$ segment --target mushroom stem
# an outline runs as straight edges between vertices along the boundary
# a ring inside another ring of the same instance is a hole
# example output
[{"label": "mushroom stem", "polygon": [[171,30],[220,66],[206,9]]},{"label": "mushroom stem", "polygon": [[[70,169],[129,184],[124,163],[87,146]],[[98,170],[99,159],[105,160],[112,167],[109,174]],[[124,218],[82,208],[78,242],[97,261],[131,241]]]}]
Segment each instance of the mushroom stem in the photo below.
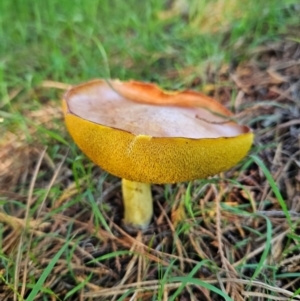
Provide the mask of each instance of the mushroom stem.
[{"label": "mushroom stem", "polygon": [[122,179],[122,188],[124,207],[124,223],[138,228],[143,229],[147,228],[150,223],[153,213],[153,204],[151,192],[151,184],[143,183]]}]

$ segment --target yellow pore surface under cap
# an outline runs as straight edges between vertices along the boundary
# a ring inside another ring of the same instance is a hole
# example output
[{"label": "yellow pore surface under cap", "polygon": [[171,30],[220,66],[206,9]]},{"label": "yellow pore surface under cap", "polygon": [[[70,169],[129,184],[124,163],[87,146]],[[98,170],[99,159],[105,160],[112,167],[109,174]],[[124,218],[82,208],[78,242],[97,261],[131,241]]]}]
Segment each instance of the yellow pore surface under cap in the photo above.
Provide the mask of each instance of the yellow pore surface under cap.
[{"label": "yellow pore surface under cap", "polygon": [[136,135],[119,129],[113,128],[88,121],[69,112],[66,100],[63,100],[63,107],[67,128],[75,142],[84,153],[95,163],[108,172],[116,176],[133,181],[148,183],[172,183],[186,181],[208,177],[229,169],[237,163],[246,155],[250,148],[253,140],[253,134],[250,130],[245,133],[232,137],[208,138],[197,139],[169,137],[165,138],[161,137],[153,137],[145,135]]}]

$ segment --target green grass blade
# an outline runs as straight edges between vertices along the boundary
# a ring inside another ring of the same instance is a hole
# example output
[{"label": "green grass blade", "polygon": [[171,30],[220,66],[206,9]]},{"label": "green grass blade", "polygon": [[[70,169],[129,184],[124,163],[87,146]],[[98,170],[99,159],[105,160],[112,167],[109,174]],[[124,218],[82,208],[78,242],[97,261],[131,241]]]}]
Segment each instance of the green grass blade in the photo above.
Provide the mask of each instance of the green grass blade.
[{"label": "green grass blade", "polygon": [[129,251],[117,251],[113,252],[103,255],[99,257],[94,258],[88,262],[88,264],[92,264],[93,263],[102,261],[113,258],[120,256],[126,255],[130,256],[133,255],[137,255],[137,253]]},{"label": "green grass blade", "polygon": [[[170,301],[174,301],[177,297],[182,291],[188,283],[196,284],[194,281],[197,280],[196,282],[199,280],[197,279],[193,278],[193,277],[200,268],[206,264],[211,262],[207,260],[202,260],[204,261],[199,262],[186,277],[175,277],[168,279],[168,282],[177,281],[183,282],[182,283],[177,289],[169,300]],[[213,288],[215,288],[215,287],[211,285],[209,285]],[[197,284],[198,285],[202,286],[201,284]],[[220,290],[216,288],[216,289],[220,291],[221,292]],[[173,280],[176,279],[178,280]],[[227,299],[230,300],[232,299]]]},{"label": "green grass blade", "polygon": [[98,204],[96,202],[93,195],[89,192],[88,191],[88,195],[90,202],[90,204],[92,208],[92,210],[94,214],[94,221],[96,225],[97,226],[102,225],[107,232],[112,235],[114,235],[113,234],[102,213],[101,212],[101,211]]},{"label": "green grass blade", "polygon": [[130,289],[129,289],[118,299],[116,300],[118,301],[122,301],[127,299],[128,301],[127,297],[134,293],[134,288]]},{"label": "green grass blade", "polygon": [[85,280],[81,282],[67,293],[64,299],[65,300],[66,300],[71,296],[84,287],[86,283],[90,280],[93,274],[91,273]]},{"label": "green grass blade", "polygon": [[61,256],[67,248],[69,245],[69,239],[63,246],[56,254],[45,269],[41,275],[39,279],[34,286],[26,300],[27,301],[33,301],[36,299],[35,298],[42,288],[43,285],[46,279],[49,275],[53,269],[55,265]]},{"label": "green grass blade", "polygon": [[250,156],[256,164],[260,167],[269,183],[271,188],[275,195],[287,219],[289,225],[291,229],[294,229],[294,226],[292,222],[291,217],[288,210],[287,206],[281,194],[277,185],[272,176],[270,172],[265,165],[261,159],[255,155],[252,155]]},{"label": "green grass blade", "polygon": [[[206,282],[196,278],[184,277],[175,277],[169,279],[169,282],[182,282],[182,286],[184,287],[189,284],[200,286],[209,290],[219,295],[225,299],[227,301],[235,301],[231,298],[221,290],[218,288]],[[175,296],[174,298],[168,300],[175,300]]]},{"label": "green grass blade", "polygon": [[266,217],[262,215],[261,215],[266,221],[266,228],[267,226],[266,235],[266,245],[263,252],[259,262],[256,269],[255,269],[254,273],[251,278],[251,280],[253,280],[260,274],[262,270],[265,266],[265,263],[269,254],[271,248],[272,232],[272,225],[270,220]]},{"label": "green grass blade", "polygon": [[98,49],[99,50],[102,57],[105,68],[106,75],[105,78],[107,80],[111,78],[111,74],[107,54],[103,45],[95,36],[93,39]]}]

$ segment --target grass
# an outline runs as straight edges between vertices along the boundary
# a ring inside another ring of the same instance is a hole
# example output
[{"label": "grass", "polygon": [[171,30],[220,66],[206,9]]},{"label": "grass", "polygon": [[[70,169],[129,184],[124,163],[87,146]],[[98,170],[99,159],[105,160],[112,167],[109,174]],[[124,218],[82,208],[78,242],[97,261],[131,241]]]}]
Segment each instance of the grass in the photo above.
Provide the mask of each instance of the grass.
[{"label": "grass", "polygon": [[[299,8],[298,1],[228,1],[133,1],[78,0],[50,1],[0,1],[0,201],[0,300],[221,300],[238,300],[299,300],[300,273],[299,202],[299,97],[299,42],[297,38]],[[194,88],[214,96],[235,112],[238,120],[251,126],[257,135],[252,155],[225,174],[210,179],[165,186],[154,185],[155,218],[149,230],[143,233],[128,233],[121,228],[122,211],[119,180],[96,167],[77,149],[67,133],[62,118],[60,99],[67,86],[97,77],[153,81],[168,89]],[[176,225],[174,217],[180,204],[185,206],[187,221]]]}]

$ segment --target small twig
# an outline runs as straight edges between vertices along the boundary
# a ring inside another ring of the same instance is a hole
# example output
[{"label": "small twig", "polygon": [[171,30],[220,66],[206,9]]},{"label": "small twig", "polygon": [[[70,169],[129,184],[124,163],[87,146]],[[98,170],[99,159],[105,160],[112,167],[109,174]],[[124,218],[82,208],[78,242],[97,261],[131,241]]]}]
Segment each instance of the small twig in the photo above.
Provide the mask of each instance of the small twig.
[{"label": "small twig", "polygon": [[[259,210],[255,213],[265,216],[272,217],[279,217],[283,218],[286,217],[286,213],[282,211],[278,210],[271,210],[269,211]],[[300,217],[300,213],[292,210],[287,212],[293,217]]]},{"label": "small twig", "polygon": [[[272,286],[268,284],[259,281],[253,280],[249,280],[234,278],[221,278],[219,279],[214,279],[210,280],[210,279],[205,280],[206,283],[213,284],[218,284],[220,280],[223,283],[231,282],[234,283],[248,285],[255,287],[260,288],[280,294],[283,294],[289,297],[293,297],[295,299],[288,299],[292,301],[295,300],[300,301],[300,295],[294,295],[294,292],[289,291],[281,288]],[[138,283],[131,283],[129,284],[116,286],[114,289],[109,288],[101,289],[97,291],[84,293],[84,298],[94,298],[107,296],[118,295],[126,293],[129,289],[137,287]],[[149,291],[156,291],[161,288],[160,280],[151,280],[140,283],[141,287],[134,290],[137,292],[142,292],[146,290]],[[167,289],[174,289],[180,287],[182,284],[182,282],[175,282],[171,283],[167,283],[163,285]],[[186,286],[190,286],[189,282]]]},{"label": "small twig", "polygon": [[[265,249],[265,245],[263,243],[263,245],[249,253],[243,258],[233,264],[234,268],[242,263],[247,261],[263,251]],[[270,241],[271,245],[272,245],[278,240],[283,238],[286,234],[290,232],[290,229],[288,229],[283,232],[279,234]]]},{"label": "small twig", "polygon": [[179,255],[180,261],[180,268],[183,272],[184,268],[184,264],[183,259],[184,258],[182,248],[181,241],[179,240],[175,230],[175,228],[173,224],[166,213],[164,209],[161,205],[160,202],[157,201],[157,205],[158,205],[161,211],[168,223],[173,234],[175,244]]},{"label": "small twig", "polygon": [[284,297],[276,296],[269,294],[267,294],[259,292],[253,292],[243,291],[242,293],[244,296],[249,298],[254,297],[258,297],[259,300],[266,300],[283,301],[291,301],[296,299],[292,299],[289,297]]},{"label": "small twig", "polygon": [[58,82],[49,80],[44,80],[46,81],[43,81],[41,86],[44,88],[52,88],[64,90],[67,90],[72,87],[72,85],[63,83],[62,82]]},{"label": "small twig", "polygon": [[[23,239],[25,232],[30,224],[29,216],[30,208],[33,202],[32,198],[35,184],[37,179],[38,173],[40,169],[42,161],[46,152],[46,148],[44,148],[44,149],[40,155],[40,156],[36,165],[29,189],[27,202],[25,214],[25,221],[26,225],[23,229],[23,233],[20,237],[18,251],[16,260],[15,281],[15,290],[16,292],[18,287],[19,281],[19,277],[21,261],[21,257],[23,244]],[[20,296],[24,297],[26,285],[25,281],[26,279],[26,272],[25,270],[24,274],[21,291]],[[14,295],[14,301],[18,300],[17,299],[17,295],[15,293]]]},{"label": "small twig", "polygon": [[[125,283],[128,279],[130,275],[134,269],[134,265],[135,265],[137,261],[140,256],[139,254],[135,254],[129,262],[126,268],[126,270],[125,274],[120,282],[119,286],[120,285],[124,285]],[[131,254],[132,252],[133,254],[137,247],[138,246],[136,242],[131,248],[130,250]],[[141,233],[139,232],[137,237],[137,241],[140,241]],[[113,301],[116,299],[117,295],[115,295],[112,299],[111,301]],[[137,284],[138,286],[138,283]]]},{"label": "small twig", "polygon": [[280,266],[284,266],[294,262],[298,262],[300,259],[300,255],[295,255],[293,256],[281,261],[279,265]]},{"label": "small twig", "polygon": [[[216,191],[216,201],[215,199],[216,206],[216,233],[218,244],[218,248],[223,268],[225,269],[227,273],[230,272],[235,276],[237,276],[237,273],[233,266],[230,263],[226,257],[224,253],[223,246],[222,238],[221,221],[222,217],[221,216],[221,208],[220,204],[222,196],[224,192],[222,187],[221,190],[218,194]],[[231,295],[235,300],[242,300],[242,296],[240,295],[240,291],[241,287],[237,284],[232,284],[231,282],[227,282],[226,285],[226,293]]]}]

